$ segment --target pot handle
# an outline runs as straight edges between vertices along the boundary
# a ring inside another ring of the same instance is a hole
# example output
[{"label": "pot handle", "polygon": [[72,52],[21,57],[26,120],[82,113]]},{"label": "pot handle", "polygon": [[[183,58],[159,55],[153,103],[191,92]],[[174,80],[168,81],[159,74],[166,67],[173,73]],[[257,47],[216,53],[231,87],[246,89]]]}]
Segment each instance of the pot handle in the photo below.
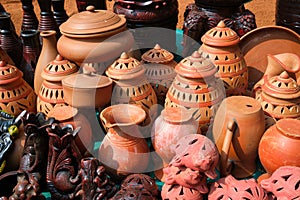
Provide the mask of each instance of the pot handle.
[{"label": "pot handle", "polygon": [[221,158],[220,165],[220,169],[221,177],[224,177],[228,175],[228,167],[229,167],[227,163],[228,163],[228,158],[230,147],[234,133],[235,133],[237,126],[237,124],[235,120],[234,119],[230,119],[227,124],[226,132],[223,144],[221,151],[220,160]]}]

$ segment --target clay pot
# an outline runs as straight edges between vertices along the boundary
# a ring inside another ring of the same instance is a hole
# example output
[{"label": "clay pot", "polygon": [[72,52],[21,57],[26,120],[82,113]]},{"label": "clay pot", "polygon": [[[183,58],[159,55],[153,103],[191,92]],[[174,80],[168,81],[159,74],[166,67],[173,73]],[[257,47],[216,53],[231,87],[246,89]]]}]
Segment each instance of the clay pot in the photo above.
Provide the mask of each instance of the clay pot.
[{"label": "clay pot", "polygon": [[12,115],[16,116],[20,114],[24,110],[35,112],[36,98],[32,88],[22,79],[23,73],[14,66],[7,64],[3,61],[0,61],[0,94],[1,98],[0,103],[0,109]]},{"label": "clay pot", "polygon": [[111,98],[112,90],[112,83],[113,83],[111,79],[105,76],[100,75],[91,73],[92,74],[74,74],[67,77],[62,80],[62,82],[64,97],[65,102],[70,105],[77,108],[98,108],[103,106],[109,103]]},{"label": "clay pot", "polygon": [[77,128],[81,128],[75,137],[75,142],[77,146],[82,154],[82,157],[85,157],[91,154],[89,153],[93,151],[93,145],[92,128],[87,118],[81,113],[80,113],[78,109],[70,106],[61,106],[55,107],[48,113],[48,117],[52,117],[59,121],[62,125],[60,126],[65,126],[68,124],[72,125],[74,130]]},{"label": "clay pot", "polygon": [[128,51],[131,47],[133,40],[132,36],[126,29],[126,20],[123,16],[119,16],[112,12],[107,10],[95,10],[94,6],[88,6],[86,11],[81,12],[73,15],[59,27],[62,35],[58,41],[57,47],[60,54],[67,59],[80,64],[83,63],[96,63],[108,61],[114,59],[124,51]]},{"label": "clay pot", "polygon": [[162,200],[169,200],[178,199],[182,200],[186,199],[193,200],[202,200],[203,198],[202,194],[195,189],[188,188],[178,185],[172,185],[164,184],[162,188],[161,197],[162,195]]},{"label": "clay pot", "polygon": [[300,142],[300,121],[296,119],[292,119],[286,118],[288,119],[283,119],[279,120],[276,124],[267,129],[260,141],[258,151],[260,160],[262,164],[268,175],[264,175],[264,178],[266,178],[270,175],[277,169],[282,166],[295,166],[300,167],[300,156],[297,152],[299,148]]},{"label": "clay pot", "polygon": [[[222,176],[226,176],[230,173],[237,178],[244,178],[252,175],[256,170],[256,159],[258,155],[258,146],[265,129],[265,122],[264,113],[259,102],[253,98],[245,96],[231,96],[223,100],[216,114],[212,132],[208,137],[212,139],[216,144],[221,155],[220,171]],[[228,166],[228,160],[235,166],[230,170],[231,165]]]},{"label": "clay pot", "polygon": [[224,91],[222,91],[222,81],[214,76],[217,71],[217,69],[210,60],[202,57],[198,52],[194,52],[192,55],[184,59],[176,66],[175,70],[177,74],[174,80],[167,93],[165,103],[165,107],[184,107],[193,112],[193,118],[198,122],[200,127],[203,134],[205,134],[210,124],[213,120],[216,111],[220,103],[225,96]]},{"label": "clay pot", "polygon": [[283,0],[276,0],[275,19],[275,24],[279,26],[284,26],[292,30],[293,30],[299,34],[300,34],[300,24],[299,19],[300,21],[300,15],[298,11],[300,8],[300,1],[298,0],[291,1]]},{"label": "clay pot", "polygon": [[210,58],[217,68],[219,72],[215,75],[223,80],[227,96],[245,94],[248,86],[248,75],[247,66],[244,59],[239,46],[240,38],[235,31],[230,28],[226,27],[224,21],[220,21],[217,26],[211,29],[204,34],[201,39],[203,43],[200,47],[198,51],[203,57]]},{"label": "clay pot", "polygon": [[106,108],[100,113],[100,117],[101,121],[108,130],[102,142],[98,152],[98,157],[101,162],[107,167],[108,171],[114,178],[119,179],[126,175],[133,173],[143,173],[147,168],[150,156],[149,148],[145,140],[141,134],[138,129],[138,124],[145,120],[146,114],[144,110],[140,106],[133,104],[116,104],[118,105],[113,105]]},{"label": "clay pot", "polygon": [[76,64],[64,59],[61,55],[57,55],[56,59],[50,62],[42,72],[42,76],[44,80],[42,84],[38,95],[37,102],[37,111],[45,113],[47,115],[54,108],[58,106],[68,105],[64,102],[64,97],[62,83],[61,81],[68,76],[77,72],[79,68]]}]

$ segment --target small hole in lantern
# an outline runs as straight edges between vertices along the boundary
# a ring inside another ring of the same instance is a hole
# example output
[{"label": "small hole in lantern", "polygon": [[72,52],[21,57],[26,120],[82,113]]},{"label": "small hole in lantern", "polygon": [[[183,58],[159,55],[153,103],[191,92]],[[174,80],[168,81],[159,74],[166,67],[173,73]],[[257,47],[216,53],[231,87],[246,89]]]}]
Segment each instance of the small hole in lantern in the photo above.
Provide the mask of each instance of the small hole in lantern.
[{"label": "small hole in lantern", "polygon": [[189,145],[191,145],[197,142],[198,140],[199,139],[196,139],[192,140],[190,143],[189,141]]},{"label": "small hole in lantern", "polygon": [[250,108],[254,107],[253,106],[249,104],[245,105]]}]

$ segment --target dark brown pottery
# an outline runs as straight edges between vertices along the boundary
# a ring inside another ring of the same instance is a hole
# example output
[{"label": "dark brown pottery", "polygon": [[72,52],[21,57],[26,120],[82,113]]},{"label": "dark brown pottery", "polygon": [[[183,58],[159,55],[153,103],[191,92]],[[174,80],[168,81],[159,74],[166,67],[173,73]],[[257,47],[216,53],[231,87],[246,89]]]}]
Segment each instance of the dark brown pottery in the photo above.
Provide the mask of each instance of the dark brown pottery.
[{"label": "dark brown pottery", "polygon": [[38,30],[41,32],[46,31],[55,30],[57,34],[56,35],[57,39],[60,34],[59,30],[54,18],[52,9],[51,4],[51,0],[38,0],[38,4],[40,9],[40,18],[38,26]]},{"label": "dark brown pottery", "polygon": [[105,10],[107,9],[106,2],[105,0],[76,0],[76,5],[79,13],[80,12],[85,11],[87,7],[92,5],[93,7],[94,5],[95,9],[100,10]]},{"label": "dark brown pottery", "polygon": [[276,0],[275,20],[275,24],[279,26],[284,26],[288,28],[293,30],[299,34],[300,34],[300,16],[299,12],[300,6],[300,1],[298,0]]},{"label": "dark brown pottery", "polygon": [[22,19],[21,30],[25,30],[29,29],[38,30],[38,26],[39,22],[36,15],[34,11],[34,7],[32,3],[32,0],[21,0],[23,13]]},{"label": "dark brown pottery", "polygon": [[53,11],[53,15],[56,23],[58,27],[68,19],[70,17],[67,14],[65,9],[64,8],[65,4],[65,0],[51,0]]}]

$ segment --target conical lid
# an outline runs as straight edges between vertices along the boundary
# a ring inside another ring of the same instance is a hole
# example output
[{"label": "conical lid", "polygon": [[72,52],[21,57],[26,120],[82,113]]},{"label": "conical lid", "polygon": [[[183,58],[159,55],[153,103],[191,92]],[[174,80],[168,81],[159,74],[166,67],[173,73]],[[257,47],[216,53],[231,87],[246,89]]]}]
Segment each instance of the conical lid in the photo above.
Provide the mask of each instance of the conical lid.
[{"label": "conical lid", "polygon": [[131,79],[139,76],[144,74],[145,69],[144,68],[138,60],[132,57],[129,57],[127,53],[123,52],[120,57],[120,58],[115,61],[114,62],[112,65],[110,65],[106,71],[106,75],[113,79],[119,79],[117,80],[123,79],[121,80]]},{"label": "conical lid", "polygon": [[239,43],[240,39],[236,32],[229,28],[225,25],[224,21],[220,21],[217,26],[211,29],[204,34],[201,39],[202,42],[207,45],[223,47],[228,46],[234,45]]},{"label": "conical lid", "polygon": [[184,76],[190,78],[203,78],[207,77],[212,76],[217,72],[217,68],[214,65],[209,59],[201,57],[200,53],[196,51],[192,54],[192,55],[186,58],[179,62],[175,68],[175,70],[179,75]]},{"label": "conical lid", "polygon": [[68,20],[60,25],[60,30],[62,34],[67,35],[73,37],[79,37],[81,36],[86,37],[86,35],[95,36],[102,35],[121,28],[126,27],[126,19],[118,15],[111,11],[105,10],[95,10],[95,6],[88,6],[85,11],[72,15]]},{"label": "conical lid", "polygon": [[67,76],[76,72],[80,69],[79,68],[76,64],[69,61],[65,59],[60,55],[58,54],[55,59],[56,60],[51,61],[42,72],[42,76],[45,80],[52,81],[56,81],[56,82],[60,81]]},{"label": "conical lid", "polygon": [[271,96],[276,98],[287,99],[292,99],[299,98],[300,96],[300,88],[296,81],[292,78],[289,75],[286,71],[284,71],[278,76],[271,77],[268,81],[266,75],[265,82],[262,86],[262,91]]},{"label": "conical lid", "polygon": [[18,79],[22,78],[23,74],[18,68],[12,65],[8,64],[4,61],[0,61],[0,85],[9,84],[13,82],[18,80]]},{"label": "conical lid", "polygon": [[143,60],[150,63],[164,63],[172,61],[174,59],[174,55],[168,51],[164,49],[161,48],[159,44],[156,44],[154,48],[149,50],[142,55],[142,60]]}]

